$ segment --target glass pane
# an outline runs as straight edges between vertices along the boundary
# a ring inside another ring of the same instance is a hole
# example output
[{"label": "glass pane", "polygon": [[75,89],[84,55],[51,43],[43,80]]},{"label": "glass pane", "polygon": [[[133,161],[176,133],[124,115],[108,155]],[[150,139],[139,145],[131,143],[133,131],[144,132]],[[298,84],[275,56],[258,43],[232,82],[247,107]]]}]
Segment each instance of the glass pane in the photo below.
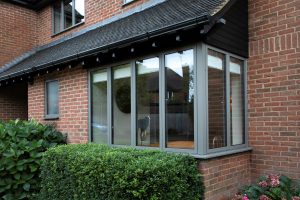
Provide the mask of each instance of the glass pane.
[{"label": "glass pane", "polygon": [[54,20],[53,18],[54,22],[54,33],[56,33],[60,32],[62,27],[61,20],[61,1],[56,1],[54,4],[54,10],[53,8],[54,16],[53,14]]},{"label": "glass pane", "polygon": [[92,134],[92,141],[96,143],[105,144],[109,143],[108,142],[107,115],[107,74],[106,70],[102,70],[97,72],[92,75],[92,104],[91,102],[92,110],[92,122],[91,126]]},{"label": "glass pane", "polygon": [[225,55],[211,50],[209,50],[208,53],[208,114],[209,120],[208,118],[209,124],[209,148],[211,149],[223,147],[226,145],[226,106],[225,87],[226,83],[225,78]]},{"label": "glass pane", "polygon": [[135,0],[124,0],[124,3],[129,3]]},{"label": "glass pane", "polygon": [[58,102],[59,104],[58,98],[58,94],[59,90],[58,85],[58,81],[51,81],[46,83],[47,101],[47,115],[58,115]]},{"label": "glass pane", "polygon": [[113,98],[112,102],[113,106],[113,127],[112,131],[113,135],[112,140],[113,138],[113,144],[124,145],[131,145],[131,87],[130,89],[131,83],[131,69],[130,64],[126,64],[115,68],[113,68],[113,82],[112,84]]},{"label": "glass pane", "polygon": [[84,0],[75,0],[75,24],[79,23],[84,21],[85,14],[84,9]]},{"label": "glass pane", "polygon": [[232,145],[244,144],[245,143],[244,132],[244,107],[243,74],[243,61],[239,60],[240,59],[231,58],[230,61],[230,97],[231,129],[231,137]]},{"label": "glass pane", "polygon": [[188,50],[186,51],[170,54],[165,56],[166,92],[166,138],[166,146],[169,148],[173,148],[194,149],[194,59],[193,50]]},{"label": "glass pane", "polygon": [[71,27],[73,25],[72,22],[72,15],[73,5],[72,0],[64,0],[64,29]]},{"label": "glass pane", "polygon": [[138,146],[144,146],[159,147],[159,58],[153,58],[145,60],[136,62],[136,68],[137,72],[136,83],[137,121],[137,131],[137,142],[136,142]]}]

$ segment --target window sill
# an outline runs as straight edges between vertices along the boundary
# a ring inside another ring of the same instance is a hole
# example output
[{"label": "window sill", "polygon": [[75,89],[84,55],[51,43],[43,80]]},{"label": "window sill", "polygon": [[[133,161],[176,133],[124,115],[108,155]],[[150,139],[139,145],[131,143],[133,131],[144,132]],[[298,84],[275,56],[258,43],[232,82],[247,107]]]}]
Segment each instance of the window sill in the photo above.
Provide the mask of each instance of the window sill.
[{"label": "window sill", "polygon": [[82,22],[81,22],[72,26],[61,31],[57,33],[53,33],[51,36],[51,37],[55,37],[70,30],[82,25],[86,22],[84,21]]},{"label": "window sill", "polygon": [[58,120],[59,119],[59,115],[46,115],[44,118],[44,120]]},{"label": "window sill", "polygon": [[192,154],[193,157],[195,158],[204,160],[216,158],[230,155],[235,154],[247,152],[252,151],[252,148],[250,147],[246,147],[244,148],[231,150],[225,151],[214,153],[212,153],[204,155],[196,155]]}]

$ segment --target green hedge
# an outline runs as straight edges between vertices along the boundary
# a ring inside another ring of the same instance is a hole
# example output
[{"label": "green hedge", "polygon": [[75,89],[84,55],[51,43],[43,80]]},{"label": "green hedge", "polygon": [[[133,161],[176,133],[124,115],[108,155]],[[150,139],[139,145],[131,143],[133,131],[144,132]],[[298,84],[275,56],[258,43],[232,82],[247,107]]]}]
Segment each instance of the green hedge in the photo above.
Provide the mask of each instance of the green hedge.
[{"label": "green hedge", "polygon": [[42,152],[46,151],[47,148],[55,146],[55,145],[65,143],[65,139],[63,135],[50,126],[45,126],[33,121],[23,121],[15,120],[17,121],[4,122],[0,122],[0,199],[27,199],[32,197],[37,193],[39,193],[40,187],[40,180],[39,176],[40,172],[40,165],[42,156]]},{"label": "green hedge", "polygon": [[163,200],[180,199],[197,200],[202,198],[204,189],[203,187],[202,178],[197,169],[197,164],[194,158],[190,156],[178,154],[173,154],[150,150],[137,150],[133,148],[111,148],[105,145],[89,144],[84,145],[65,145],[53,148],[47,151],[43,157],[41,178],[42,176],[42,188],[40,198],[44,200],[51,199],[83,199],[136,200],[140,199]]}]

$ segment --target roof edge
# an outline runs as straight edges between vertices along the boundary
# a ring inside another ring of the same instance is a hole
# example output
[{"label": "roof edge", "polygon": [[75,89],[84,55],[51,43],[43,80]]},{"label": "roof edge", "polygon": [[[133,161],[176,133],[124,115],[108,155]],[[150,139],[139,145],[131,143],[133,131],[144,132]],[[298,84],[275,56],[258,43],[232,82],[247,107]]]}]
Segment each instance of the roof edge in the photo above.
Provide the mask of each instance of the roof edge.
[{"label": "roof edge", "polygon": [[196,17],[185,21],[179,24],[169,26],[162,29],[158,29],[150,32],[145,32],[145,33],[135,37],[126,39],[107,45],[93,49],[90,50],[79,54],[70,55],[69,57],[65,57],[64,59],[54,61],[30,68],[20,71],[14,73],[0,78],[0,81],[8,80],[7,79],[16,77],[21,74],[32,73],[38,70],[42,70],[47,68],[53,66],[69,62],[86,57],[93,55],[98,52],[104,51],[105,49],[116,48],[121,47],[119,46],[124,46],[124,44],[129,44],[133,42],[136,42],[145,40],[158,36],[168,33],[171,31],[176,31],[182,29],[183,29],[202,24],[206,24],[210,22],[211,18],[210,19],[210,15],[206,15],[202,17]]}]

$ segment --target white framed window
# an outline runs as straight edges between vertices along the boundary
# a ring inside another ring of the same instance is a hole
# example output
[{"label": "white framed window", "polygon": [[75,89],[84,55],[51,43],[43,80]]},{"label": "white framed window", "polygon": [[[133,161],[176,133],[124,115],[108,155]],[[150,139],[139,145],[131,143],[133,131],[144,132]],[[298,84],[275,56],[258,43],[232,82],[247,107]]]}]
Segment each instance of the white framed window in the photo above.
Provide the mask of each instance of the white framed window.
[{"label": "white framed window", "polygon": [[55,34],[63,31],[76,25],[84,22],[85,16],[85,9],[84,0],[59,0],[54,3],[53,8],[53,33]]},{"label": "white framed window", "polygon": [[45,119],[57,119],[59,116],[59,82],[56,80],[50,80],[45,82]]},{"label": "white framed window", "polygon": [[202,43],[193,46],[167,52],[162,52],[157,56],[152,56],[129,61],[112,66],[103,66],[98,70],[90,70],[90,88],[91,92],[90,99],[90,136],[92,142],[114,145],[121,145],[134,146],[138,148],[156,148],[169,151],[186,152],[202,157],[225,152],[235,152],[248,147],[246,133],[246,112],[245,108],[246,100],[246,60],[242,58],[206,45]]}]

